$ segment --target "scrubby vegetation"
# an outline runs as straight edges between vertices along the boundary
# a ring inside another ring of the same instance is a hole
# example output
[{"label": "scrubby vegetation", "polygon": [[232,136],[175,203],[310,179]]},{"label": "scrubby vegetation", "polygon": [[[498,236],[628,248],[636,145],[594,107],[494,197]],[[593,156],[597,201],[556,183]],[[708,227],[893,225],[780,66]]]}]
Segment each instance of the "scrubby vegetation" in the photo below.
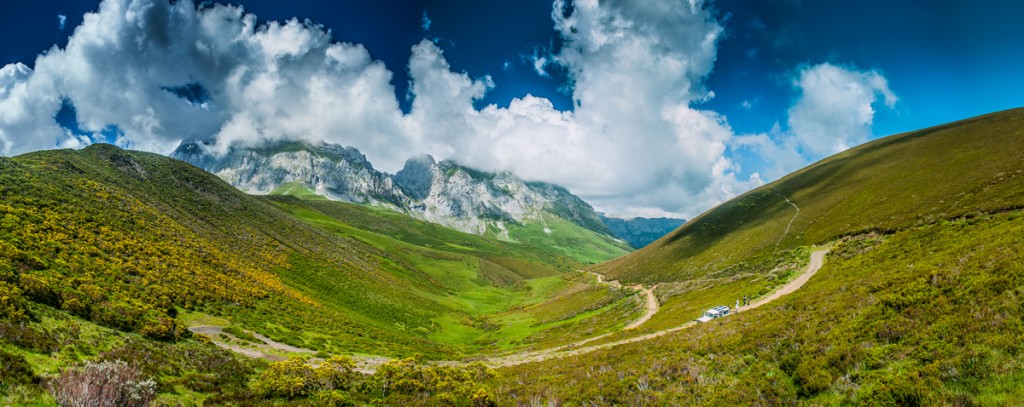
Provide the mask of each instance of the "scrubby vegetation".
[{"label": "scrubby vegetation", "polygon": [[151,379],[143,379],[140,370],[121,361],[113,362],[87,363],[84,367],[67,369],[61,375],[49,382],[47,386],[51,394],[59,405],[66,406],[127,407],[146,407],[156,398],[156,383]]},{"label": "scrubby vegetation", "polygon": [[423,364],[418,356],[394,360],[381,365],[373,375],[364,375],[354,372],[354,363],[346,358],[334,357],[314,368],[301,359],[295,358],[273,364],[255,379],[253,386],[254,392],[251,400],[239,399],[244,402],[261,400],[322,406],[365,405],[414,405],[487,406],[495,405],[492,391],[484,382],[497,377],[494,371],[480,364],[472,364],[465,366],[443,366]]},{"label": "scrubby vegetation", "polygon": [[5,368],[0,371],[0,404],[9,405],[39,404],[48,405],[54,400],[47,388],[52,388],[57,381],[81,382],[79,375],[90,375],[86,366],[115,363],[124,363],[124,369],[118,367],[115,371],[130,370],[138,382],[152,380],[160,401],[192,403],[208,398],[245,393],[251,376],[264,365],[262,361],[243,358],[199,340],[180,340],[175,343],[153,340],[134,333],[126,333],[107,328],[43,305],[30,304],[29,311],[37,321],[20,322],[0,321],[0,358],[4,359]]}]

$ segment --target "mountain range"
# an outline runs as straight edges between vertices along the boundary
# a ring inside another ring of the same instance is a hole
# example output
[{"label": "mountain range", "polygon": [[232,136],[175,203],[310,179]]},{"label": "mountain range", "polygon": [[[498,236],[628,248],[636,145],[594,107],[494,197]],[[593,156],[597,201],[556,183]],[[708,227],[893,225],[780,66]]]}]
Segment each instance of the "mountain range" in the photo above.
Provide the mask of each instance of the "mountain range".
[{"label": "mountain range", "polygon": [[244,192],[255,194],[317,196],[329,199],[383,207],[461,231],[513,241],[540,240],[565,240],[560,245],[579,245],[588,251],[618,255],[631,250],[630,246],[612,233],[590,205],[564,188],[548,183],[526,182],[509,172],[489,173],[462,166],[450,160],[438,161],[427,155],[409,159],[401,170],[393,175],[379,171],[355,148],[323,143],[317,144],[293,141],[272,142],[257,148],[233,147],[221,155],[209,152],[206,143],[190,140],[181,144],[170,156],[195,165],[218,176]]},{"label": "mountain range", "polygon": [[669,218],[664,217],[654,218],[635,217],[626,219],[614,217],[609,217],[603,214],[599,213],[602,222],[608,227],[612,234],[625,240],[633,247],[638,249],[646,246],[652,242],[674,230],[685,223],[685,219]]}]

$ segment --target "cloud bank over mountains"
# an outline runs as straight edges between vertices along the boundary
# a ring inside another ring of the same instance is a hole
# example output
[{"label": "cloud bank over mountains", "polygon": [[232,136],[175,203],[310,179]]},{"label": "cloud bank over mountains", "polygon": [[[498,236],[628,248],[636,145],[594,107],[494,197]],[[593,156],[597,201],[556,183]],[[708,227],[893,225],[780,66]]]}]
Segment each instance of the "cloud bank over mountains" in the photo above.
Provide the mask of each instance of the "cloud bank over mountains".
[{"label": "cloud bank over mountains", "polygon": [[[524,94],[504,108],[492,105],[477,109],[473,104],[498,85],[489,78],[453,71],[440,47],[426,39],[412,47],[408,67],[386,67],[361,45],[335,41],[323,27],[296,20],[262,24],[238,7],[157,0],[106,0],[76,28],[65,49],[54,48],[37,58],[33,69],[18,63],[0,68],[0,153],[7,155],[57,147],[79,147],[113,137],[123,147],[168,153],[184,138],[216,139],[215,150],[224,151],[233,143],[255,144],[278,139],[324,141],[357,147],[379,168],[394,173],[407,158],[426,153],[489,171],[510,170],[523,178],[561,184],[606,212],[623,215],[691,217],[724,200],[814,160],[868,140],[876,103],[891,107],[898,100],[882,74],[827,63],[799,68],[793,86],[800,93],[789,113],[787,128],[751,135],[735,135],[724,116],[698,107],[714,94],[703,85],[713,69],[723,27],[705,2],[579,0],[569,6],[562,0],[553,2],[552,20],[563,41],[560,53],[544,56],[546,66],[558,65],[569,73],[574,110],[560,112],[546,99]],[[392,85],[392,69],[410,70],[412,107],[407,114],[401,110]],[[64,129],[53,117],[66,105],[75,106],[79,131]],[[733,155],[745,150],[763,158],[760,168],[741,169]]]}]

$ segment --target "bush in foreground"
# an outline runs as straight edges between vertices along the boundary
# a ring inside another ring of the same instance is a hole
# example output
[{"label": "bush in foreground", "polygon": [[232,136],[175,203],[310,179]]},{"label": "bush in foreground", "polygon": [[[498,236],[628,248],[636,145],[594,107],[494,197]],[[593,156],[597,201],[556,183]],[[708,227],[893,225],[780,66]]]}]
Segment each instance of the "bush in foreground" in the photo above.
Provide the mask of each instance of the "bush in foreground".
[{"label": "bush in foreground", "polygon": [[151,379],[143,379],[140,370],[122,361],[87,363],[84,367],[67,369],[59,376],[48,383],[47,388],[60,406],[121,407],[137,407],[148,406],[156,397],[156,383]]}]

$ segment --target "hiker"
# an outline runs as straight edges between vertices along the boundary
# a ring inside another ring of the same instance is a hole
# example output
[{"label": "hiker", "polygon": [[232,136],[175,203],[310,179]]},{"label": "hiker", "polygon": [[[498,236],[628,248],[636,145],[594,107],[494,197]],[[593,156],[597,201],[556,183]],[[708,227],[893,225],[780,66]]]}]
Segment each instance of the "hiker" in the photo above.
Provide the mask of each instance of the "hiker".
[{"label": "hiker", "polygon": [[749,302],[748,295],[744,295],[743,301],[744,305],[749,305]]},{"label": "hiker", "polygon": [[738,298],[736,301],[736,310],[739,311],[740,305],[740,301]]}]

